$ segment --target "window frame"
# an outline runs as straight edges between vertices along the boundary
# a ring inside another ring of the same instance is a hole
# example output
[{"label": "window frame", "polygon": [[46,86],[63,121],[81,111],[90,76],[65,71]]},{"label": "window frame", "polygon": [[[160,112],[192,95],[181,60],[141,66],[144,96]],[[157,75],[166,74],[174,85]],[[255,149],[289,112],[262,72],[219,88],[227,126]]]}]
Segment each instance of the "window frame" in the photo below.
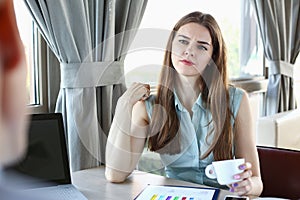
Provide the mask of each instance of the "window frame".
[{"label": "window frame", "polygon": [[34,50],[33,54],[34,64],[34,72],[35,70],[37,80],[34,82],[37,84],[36,89],[37,94],[38,94],[36,98],[38,98],[37,103],[38,104],[28,104],[27,107],[27,112],[28,114],[39,113],[44,113],[48,112],[48,86],[47,81],[48,83],[47,72],[47,45],[41,34],[39,33],[38,29],[35,25],[34,28]]}]

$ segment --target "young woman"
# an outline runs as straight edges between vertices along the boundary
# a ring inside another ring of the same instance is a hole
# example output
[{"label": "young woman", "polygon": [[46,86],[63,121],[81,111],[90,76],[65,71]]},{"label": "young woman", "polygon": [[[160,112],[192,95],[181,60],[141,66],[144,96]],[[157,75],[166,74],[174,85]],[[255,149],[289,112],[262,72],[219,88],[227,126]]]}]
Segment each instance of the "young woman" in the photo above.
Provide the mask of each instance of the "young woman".
[{"label": "young woman", "polygon": [[262,188],[262,183],[260,175],[258,155],[256,149],[252,118],[247,94],[242,90],[229,85],[227,74],[227,61],[225,44],[218,24],[211,15],[198,12],[193,12],[180,19],[173,29],[169,38],[156,95],[149,96],[149,85],[138,83],[133,84],[118,101],[115,117],[108,138],[106,153],[106,178],[113,182],[123,182],[134,169],[146,143],[150,150],[159,153],[165,168],[166,176],[216,187],[225,188],[214,180],[207,178],[204,172],[206,166],[217,160],[240,158],[245,158],[246,162],[239,167],[245,171],[234,176],[241,181],[228,186],[232,192],[236,192],[240,195],[260,195]]}]

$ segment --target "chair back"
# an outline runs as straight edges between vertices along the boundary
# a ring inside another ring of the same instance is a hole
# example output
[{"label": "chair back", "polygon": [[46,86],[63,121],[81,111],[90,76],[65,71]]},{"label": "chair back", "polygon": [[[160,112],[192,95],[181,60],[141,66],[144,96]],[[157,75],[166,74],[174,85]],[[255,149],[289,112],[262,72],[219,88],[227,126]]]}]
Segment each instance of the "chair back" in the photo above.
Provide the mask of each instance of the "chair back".
[{"label": "chair back", "polygon": [[269,147],[257,146],[259,157],[260,163],[261,175],[264,187],[261,197],[275,197],[293,199],[300,199],[300,151],[295,150],[291,150],[280,148]]}]

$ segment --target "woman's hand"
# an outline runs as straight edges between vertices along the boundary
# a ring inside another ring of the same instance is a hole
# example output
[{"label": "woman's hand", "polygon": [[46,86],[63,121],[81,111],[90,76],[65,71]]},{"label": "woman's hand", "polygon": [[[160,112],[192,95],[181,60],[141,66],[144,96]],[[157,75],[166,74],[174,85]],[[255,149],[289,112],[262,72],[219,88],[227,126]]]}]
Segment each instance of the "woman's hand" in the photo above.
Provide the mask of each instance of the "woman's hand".
[{"label": "woman's hand", "polygon": [[119,99],[116,107],[114,121],[113,125],[118,129],[122,131],[123,134],[127,134],[129,136],[134,136],[131,134],[133,134],[131,130],[132,126],[132,113],[134,105],[139,101],[143,101],[147,99],[149,97],[150,93],[150,86],[149,84],[137,83],[133,83],[124,93]]},{"label": "woman's hand", "polygon": [[121,101],[123,103],[128,103],[133,106],[136,102],[142,100],[146,100],[150,95],[150,86],[149,84],[137,83],[133,83],[120,98],[119,101]]},{"label": "woman's hand", "polygon": [[239,169],[244,170],[242,173],[234,175],[234,179],[240,179],[241,181],[234,183],[230,185],[230,191],[236,193],[241,196],[243,195],[247,195],[251,190],[253,186],[252,175],[252,169],[251,171],[252,166],[251,163],[247,162],[246,163],[239,166]]}]

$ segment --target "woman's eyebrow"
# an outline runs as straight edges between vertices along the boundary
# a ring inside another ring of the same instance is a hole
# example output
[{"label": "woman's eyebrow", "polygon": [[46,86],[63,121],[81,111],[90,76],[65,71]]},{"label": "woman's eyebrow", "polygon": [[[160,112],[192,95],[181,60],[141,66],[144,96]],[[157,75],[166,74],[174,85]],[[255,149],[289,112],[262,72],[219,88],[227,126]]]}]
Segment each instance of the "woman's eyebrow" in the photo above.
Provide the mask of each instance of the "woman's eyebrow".
[{"label": "woman's eyebrow", "polygon": [[190,41],[190,38],[184,35],[180,34],[179,33],[178,37],[182,37],[186,39],[189,39]]},{"label": "woman's eyebrow", "polygon": [[[210,43],[205,41],[200,41],[202,40],[198,41],[197,42],[197,43],[204,44],[210,46]],[[189,40],[191,39],[187,36],[180,34],[179,33],[178,37],[182,37]]]},{"label": "woman's eyebrow", "polygon": [[197,41],[197,43],[204,44],[210,46],[209,42],[203,41]]}]

